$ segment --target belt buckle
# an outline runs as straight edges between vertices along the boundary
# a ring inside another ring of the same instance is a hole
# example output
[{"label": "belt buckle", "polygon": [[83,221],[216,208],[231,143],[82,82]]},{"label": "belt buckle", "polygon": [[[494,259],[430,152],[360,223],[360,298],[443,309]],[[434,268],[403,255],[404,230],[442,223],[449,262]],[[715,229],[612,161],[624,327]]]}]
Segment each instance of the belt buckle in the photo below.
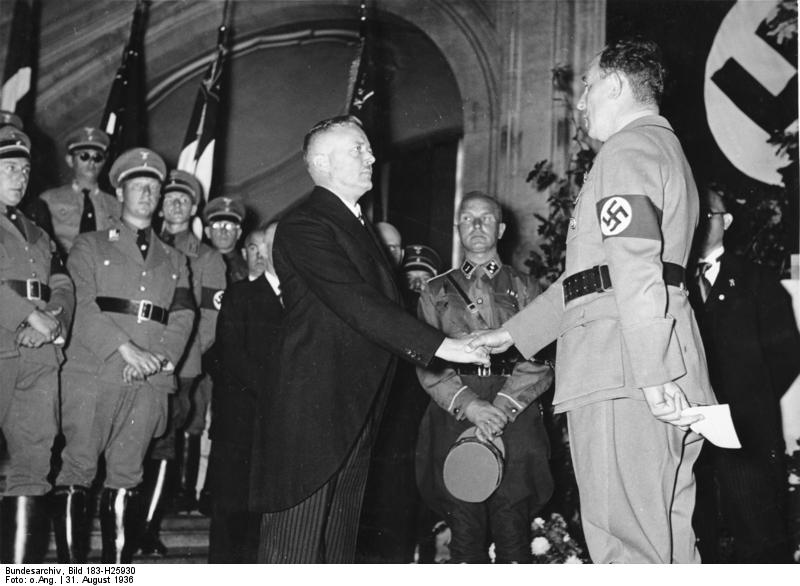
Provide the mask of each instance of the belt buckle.
[{"label": "belt buckle", "polygon": [[598,279],[599,285],[599,292],[608,291],[612,286],[610,279],[610,273],[608,280],[604,279],[604,274],[609,271],[606,269],[605,273],[603,270],[603,265],[595,265],[594,270],[595,268]]},{"label": "belt buckle", "polygon": [[151,318],[153,307],[154,306],[152,302],[148,300],[141,300],[139,303],[139,308],[137,314],[137,323],[140,323],[145,320],[150,320]]},{"label": "belt buckle", "polygon": [[491,375],[491,366],[478,365],[477,368],[477,376],[482,377],[486,377]]},{"label": "belt buckle", "polygon": [[36,279],[26,279],[26,295],[27,299],[32,300],[42,300],[41,292],[42,293],[41,283]]}]

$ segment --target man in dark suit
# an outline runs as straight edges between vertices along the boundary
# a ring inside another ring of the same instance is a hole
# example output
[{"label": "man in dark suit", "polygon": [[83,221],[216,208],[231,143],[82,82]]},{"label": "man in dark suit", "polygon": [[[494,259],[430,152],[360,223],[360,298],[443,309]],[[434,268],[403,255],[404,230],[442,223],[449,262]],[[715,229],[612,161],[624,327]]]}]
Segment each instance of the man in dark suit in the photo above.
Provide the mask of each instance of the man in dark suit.
[{"label": "man in dark suit", "polygon": [[696,522],[702,559],[706,562],[719,561],[717,521],[717,497],[727,527],[733,537],[735,561],[749,563],[790,562],[785,502],[786,483],[779,401],[796,377],[800,368],[800,339],[792,314],[790,299],[777,277],[764,268],[726,251],[723,245],[723,235],[734,221],[719,193],[709,189],[705,194],[698,239],[697,283],[690,294],[705,347],[712,385],[719,402],[729,404],[734,424],[743,447],[739,450],[722,449],[706,443],[697,466],[698,497]]},{"label": "man in dark suit", "polygon": [[424,367],[436,356],[451,361],[489,363],[483,348],[468,353],[466,339],[455,341],[404,312],[394,280],[392,268],[371,224],[363,218],[358,201],[372,187],[371,174],[375,158],[357,117],[332,118],[315,125],[304,138],[304,159],[315,186],[309,198],[282,219],[275,236],[274,259],[286,310],[278,387],[268,397],[257,450],[262,477],[269,483],[255,506],[269,513],[262,517],[260,561],[278,563],[349,563],[354,559],[358,521],[372,444],[394,372],[396,354]]},{"label": "man in dark suit", "polygon": [[[281,290],[270,258],[276,223],[253,231],[245,238],[245,253],[250,273],[248,279],[231,284],[224,295],[217,328],[222,376],[215,382],[212,397],[212,411],[214,415],[210,430],[212,442],[208,471],[208,486],[213,494],[209,543],[209,563],[252,563],[256,561],[260,515],[248,511],[252,444],[255,419],[264,394],[269,393],[274,374],[275,357],[279,339],[283,310],[279,296]],[[259,482],[253,489],[260,490],[263,482]]]}]

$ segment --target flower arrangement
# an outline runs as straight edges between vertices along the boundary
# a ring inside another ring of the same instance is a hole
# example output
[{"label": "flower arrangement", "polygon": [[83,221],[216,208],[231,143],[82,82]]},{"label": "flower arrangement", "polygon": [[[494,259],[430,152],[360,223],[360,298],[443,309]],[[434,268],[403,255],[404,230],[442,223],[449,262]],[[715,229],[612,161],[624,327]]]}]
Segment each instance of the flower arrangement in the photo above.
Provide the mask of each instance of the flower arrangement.
[{"label": "flower arrangement", "polygon": [[540,564],[581,564],[589,562],[589,558],[578,542],[570,536],[566,521],[559,513],[552,513],[547,521],[538,516],[532,523],[532,536],[531,549],[533,556],[533,563]]}]

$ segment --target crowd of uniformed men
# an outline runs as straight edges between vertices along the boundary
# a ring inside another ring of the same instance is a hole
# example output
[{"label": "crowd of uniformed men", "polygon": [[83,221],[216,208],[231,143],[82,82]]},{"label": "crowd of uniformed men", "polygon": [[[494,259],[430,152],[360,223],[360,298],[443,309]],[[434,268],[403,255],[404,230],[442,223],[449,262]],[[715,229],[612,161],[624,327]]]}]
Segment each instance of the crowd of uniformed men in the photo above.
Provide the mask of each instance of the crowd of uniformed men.
[{"label": "crowd of uniformed men", "polygon": [[2,298],[0,423],[7,453],[2,504],[2,562],[33,562],[43,560],[52,517],[59,562],[85,561],[98,490],[103,562],[129,562],[136,550],[165,553],[158,535],[167,487],[178,484],[177,507],[190,511],[196,507],[200,446],[211,398],[211,380],[217,317],[226,285],[248,277],[247,263],[237,247],[246,211],[241,200],[225,197],[215,199],[202,210],[208,245],[190,229],[203,199],[201,183],[192,174],[177,169],[169,171],[161,155],[142,147],[123,152],[110,166],[108,178],[115,195],[103,191],[99,184],[110,144],[109,135],[96,128],[80,128],[67,137],[66,158],[73,181],[24,200],[31,173],[31,143],[16,115],[4,113],[0,130],[0,294]]}]

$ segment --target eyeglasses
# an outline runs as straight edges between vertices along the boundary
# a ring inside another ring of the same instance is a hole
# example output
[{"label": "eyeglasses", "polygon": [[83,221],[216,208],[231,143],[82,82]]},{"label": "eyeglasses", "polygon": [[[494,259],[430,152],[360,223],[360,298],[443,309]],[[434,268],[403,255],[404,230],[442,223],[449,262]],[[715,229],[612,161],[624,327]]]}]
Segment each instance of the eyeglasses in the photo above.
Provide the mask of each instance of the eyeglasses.
[{"label": "eyeglasses", "polygon": [[728,212],[722,211],[711,211],[710,210],[702,212],[705,217],[709,220],[710,220],[716,215],[723,215],[727,213]]},{"label": "eyeglasses", "polygon": [[87,152],[82,152],[77,155],[80,160],[84,162],[91,160],[97,163],[102,163],[105,159],[105,155],[101,153],[94,153],[94,154]]},{"label": "eyeglasses", "polygon": [[211,229],[221,231],[226,231],[230,232],[233,231],[239,227],[239,225],[233,222],[229,221],[215,221],[210,224]]}]

